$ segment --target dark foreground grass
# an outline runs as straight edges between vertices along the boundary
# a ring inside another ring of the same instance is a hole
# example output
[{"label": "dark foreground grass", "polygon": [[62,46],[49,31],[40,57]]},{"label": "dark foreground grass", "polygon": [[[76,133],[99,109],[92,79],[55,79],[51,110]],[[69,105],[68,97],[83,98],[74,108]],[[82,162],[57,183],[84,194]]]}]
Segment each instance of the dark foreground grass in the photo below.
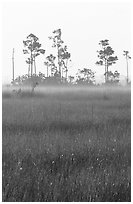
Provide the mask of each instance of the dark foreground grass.
[{"label": "dark foreground grass", "polygon": [[86,90],[80,94],[77,92],[72,93],[68,92],[52,94],[46,94],[40,97],[25,98],[19,97],[3,97],[3,157],[2,166],[3,182],[2,186],[3,190],[3,201],[25,202],[39,202],[52,201],[63,202],[79,201],[108,202],[112,201],[127,202],[131,201],[131,174],[130,170],[131,164],[131,148],[130,143],[131,137],[130,128],[131,130],[130,117],[130,91],[121,91],[121,90],[106,92],[106,101],[105,94],[101,95],[101,91],[91,92],[91,94]]}]

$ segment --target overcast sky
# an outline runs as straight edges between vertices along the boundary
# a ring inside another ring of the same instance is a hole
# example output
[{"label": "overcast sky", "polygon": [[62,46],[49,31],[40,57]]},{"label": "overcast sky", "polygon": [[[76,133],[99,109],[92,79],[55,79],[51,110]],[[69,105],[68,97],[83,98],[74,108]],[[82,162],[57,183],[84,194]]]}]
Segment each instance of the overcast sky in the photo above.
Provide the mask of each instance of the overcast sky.
[{"label": "overcast sky", "polygon": [[[43,63],[47,55],[51,53],[55,54],[55,48],[51,48],[52,43],[48,38],[55,29],[61,28],[62,32],[62,39],[68,47],[68,50],[71,54],[71,59],[72,61],[69,65],[69,74],[74,75],[78,69],[86,68],[90,68],[97,73],[96,76],[97,82],[103,79],[104,69],[105,68],[94,64],[98,60],[96,51],[100,49],[98,42],[101,40],[108,39],[111,46],[114,50],[119,59],[116,64],[109,68],[113,71],[118,70],[122,76],[126,76],[126,63],[123,54],[123,50],[131,51],[131,5],[129,1],[99,1],[101,0],[95,1],[62,1],[30,1],[26,1],[7,1],[3,3],[2,8],[2,60],[3,58],[2,67],[2,77],[3,83],[12,81],[12,51],[15,47],[15,77],[23,74],[27,74],[28,67],[25,61],[26,57],[23,53],[23,42],[30,33],[32,33],[38,37],[42,46],[46,51],[45,56],[39,56],[37,62],[37,71],[46,72],[46,68]],[[129,72],[130,74],[131,61],[129,64]]]}]

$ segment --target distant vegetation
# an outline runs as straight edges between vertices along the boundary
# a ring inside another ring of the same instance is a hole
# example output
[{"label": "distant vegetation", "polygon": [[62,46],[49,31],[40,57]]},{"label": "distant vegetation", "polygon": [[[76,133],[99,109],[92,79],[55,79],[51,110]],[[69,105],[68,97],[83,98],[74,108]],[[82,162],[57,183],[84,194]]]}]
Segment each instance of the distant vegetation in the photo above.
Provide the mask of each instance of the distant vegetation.
[{"label": "distant vegetation", "polygon": [[[13,77],[12,84],[17,85],[28,84],[32,86],[34,82],[43,85],[85,85],[92,86],[96,85],[95,74],[92,68],[86,67],[82,68],[78,70],[76,76],[67,75],[70,68],[71,58],[71,53],[69,53],[68,48],[64,43],[62,39],[62,33],[61,29],[56,29],[49,38],[52,42],[52,48],[57,50],[57,54],[55,57],[52,53],[46,57],[45,55],[45,51],[39,41],[39,38],[32,34],[28,35],[26,39],[23,42],[24,46],[23,53],[27,56],[26,63],[28,66],[28,70],[27,74],[18,77],[14,79],[14,69],[13,72]],[[99,44],[101,49],[98,51],[98,55],[99,61],[96,62],[97,65],[100,65],[105,67],[104,75],[105,79],[104,84],[109,85],[118,85],[120,80],[120,74],[117,70],[113,72],[109,69],[112,65],[116,63],[118,59],[118,57],[114,55],[114,51],[109,44],[109,40],[101,40]],[[40,72],[37,75],[37,68],[36,59],[40,54],[45,56],[44,65],[46,70],[46,74]],[[128,51],[124,51],[124,55],[126,56],[127,68],[127,84],[129,84],[128,69],[128,60],[131,58]]]}]

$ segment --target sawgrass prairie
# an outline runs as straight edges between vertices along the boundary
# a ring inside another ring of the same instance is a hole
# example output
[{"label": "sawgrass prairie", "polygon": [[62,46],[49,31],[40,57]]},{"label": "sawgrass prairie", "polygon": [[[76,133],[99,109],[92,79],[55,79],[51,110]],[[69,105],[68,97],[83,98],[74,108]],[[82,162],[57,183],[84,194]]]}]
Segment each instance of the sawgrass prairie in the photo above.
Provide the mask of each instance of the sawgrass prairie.
[{"label": "sawgrass prairie", "polygon": [[20,95],[14,94],[9,90],[3,90],[2,107],[2,153],[2,172],[3,180],[2,184],[3,196],[3,201],[26,202],[44,202],[48,201],[65,202],[78,201],[83,202],[94,201],[119,202],[124,201],[126,202],[131,201],[131,111],[131,98],[130,88],[121,87],[117,88],[106,87],[90,88],[41,88],[37,87],[34,94],[30,94],[28,91],[24,90]]}]

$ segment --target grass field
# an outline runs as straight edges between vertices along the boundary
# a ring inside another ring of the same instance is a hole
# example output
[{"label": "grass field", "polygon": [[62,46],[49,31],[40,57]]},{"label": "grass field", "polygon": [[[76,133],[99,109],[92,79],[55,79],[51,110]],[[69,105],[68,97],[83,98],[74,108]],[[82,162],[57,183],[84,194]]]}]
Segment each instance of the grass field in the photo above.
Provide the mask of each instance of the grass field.
[{"label": "grass field", "polygon": [[48,88],[44,90],[36,90],[35,94],[30,96],[24,92],[19,96],[13,95],[8,91],[3,91],[2,109],[3,147],[2,173],[3,177],[2,190],[3,188],[3,201],[24,201],[38,202],[55,201],[70,201],[82,201],[86,202],[91,201],[109,201],[131,201],[131,108],[130,89],[122,88],[96,88],[87,89],[83,88],[68,89],[66,88],[57,90]]}]

